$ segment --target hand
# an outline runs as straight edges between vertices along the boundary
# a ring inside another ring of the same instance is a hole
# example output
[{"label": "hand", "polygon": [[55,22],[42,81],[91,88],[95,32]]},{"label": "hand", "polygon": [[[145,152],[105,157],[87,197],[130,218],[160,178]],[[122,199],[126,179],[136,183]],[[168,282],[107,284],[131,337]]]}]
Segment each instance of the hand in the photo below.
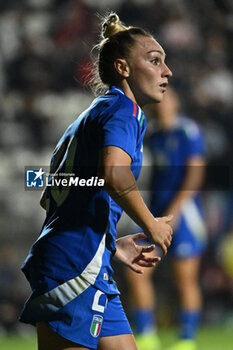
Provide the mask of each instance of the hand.
[{"label": "hand", "polygon": [[179,210],[181,210],[180,206],[172,205],[163,213],[163,216],[169,216],[169,213],[173,213],[173,218],[170,223],[170,226],[171,224],[174,232],[177,227],[180,221],[181,211]]},{"label": "hand", "polygon": [[169,223],[173,219],[173,215],[168,215],[170,216],[165,216],[160,218],[156,218],[153,223],[152,227],[146,232],[149,239],[150,239],[157,245],[162,249],[164,255],[165,254],[167,253],[167,248],[170,246],[172,239],[173,230]]},{"label": "hand", "polygon": [[116,240],[116,244],[117,248],[116,252],[114,256],[116,259],[122,262],[130,268],[137,273],[142,274],[144,271],[137,266],[146,267],[151,267],[155,266],[156,262],[160,261],[162,259],[159,257],[147,257],[144,253],[150,253],[155,249],[155,245],[151,245],[147,246],[137,245],[135,242],[138,240],[142,240],[148,237],[143,233],[134,234],[125,236]]}]

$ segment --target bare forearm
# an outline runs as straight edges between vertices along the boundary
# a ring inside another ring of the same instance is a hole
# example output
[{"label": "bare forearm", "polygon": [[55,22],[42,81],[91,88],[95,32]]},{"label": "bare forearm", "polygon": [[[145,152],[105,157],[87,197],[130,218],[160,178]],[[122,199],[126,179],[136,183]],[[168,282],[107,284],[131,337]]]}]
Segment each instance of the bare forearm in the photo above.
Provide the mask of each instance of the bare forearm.
[{"label": "bare forearm", "polygon": [[115,172],[113,169],[111,175],[105,176],[105,189],[117,204],[126,212],[129,217],[141,227],[143,231],[147,233],[150,237],[150,230],[154,223],[155,219],[145,204],[141,196],[139,191],[134,177],[130,169],[120,167],[116,167]]},{"label": "bare forearm", "polygon": [[115,201],[131,218],[134,222],[138,224],[149,238],[161,247],[164,253],[166,253],[167,248],[170,244],[171,240],[172,229],[168,223],[172,219],[167,217],[163,218],[155,219],[145,204],[138,190],[134,176],[131,170],[131,159],[129,155],[120,148],[112,146],[108,146],[100,151],[99,159],[98,176],[105,180],[105,189]]}]

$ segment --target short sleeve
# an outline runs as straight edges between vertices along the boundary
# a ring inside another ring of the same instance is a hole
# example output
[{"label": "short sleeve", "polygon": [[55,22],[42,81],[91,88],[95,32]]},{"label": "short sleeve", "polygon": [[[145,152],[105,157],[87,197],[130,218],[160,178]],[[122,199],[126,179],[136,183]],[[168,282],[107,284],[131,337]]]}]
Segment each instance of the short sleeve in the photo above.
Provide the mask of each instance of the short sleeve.
[{"label": "short sleeve", "polygon": [[117,114],[118,115],[113,115],[108,118],[102,124],[99,139],[99,143],[100,147],[110,146],[114,146],[118,147],[122,149],[129,154],[133,160],[137,146],[138,134],[138,128],[139,128],[137,119],[134,116],[130,115],[129,116]]},{"label": "short sleeve", "polygon": [[187,150],[186,148],[187,154],[188,157],[199,155],[197,156],[204,156],[205,154],[205,147],[204,136],[202,130],[195,124],[191,125],[186,131],[187,145]]}]

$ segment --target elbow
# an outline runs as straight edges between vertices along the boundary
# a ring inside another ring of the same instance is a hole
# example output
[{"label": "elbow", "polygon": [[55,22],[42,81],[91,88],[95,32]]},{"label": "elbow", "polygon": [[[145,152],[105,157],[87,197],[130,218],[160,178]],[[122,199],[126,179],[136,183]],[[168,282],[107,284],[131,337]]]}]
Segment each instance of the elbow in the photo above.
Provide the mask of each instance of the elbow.
[{"label": "elbow", "polygon": [[122,192],[130,188],[134,188],[136,185],[134,176],[131,171],[130,166],[121,166],[118,165],[114,166],[110,166],[104,167],[100,169],[98,174],[100,178],[104,179],[104,187],[105,189],[111,196]]}]

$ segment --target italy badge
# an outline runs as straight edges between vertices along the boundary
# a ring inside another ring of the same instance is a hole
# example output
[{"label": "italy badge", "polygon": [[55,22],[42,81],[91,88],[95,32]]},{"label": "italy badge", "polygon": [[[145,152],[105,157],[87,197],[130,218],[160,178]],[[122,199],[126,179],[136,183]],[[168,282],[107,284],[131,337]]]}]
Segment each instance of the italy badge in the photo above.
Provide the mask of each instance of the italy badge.
[{"label": "italy badge", "polygon": [[103,320],[103,317],[99,315],[94,315],[92,321],[90,331],[92,336],[94,337],[98,337],[98,336],[100,332]]}]

